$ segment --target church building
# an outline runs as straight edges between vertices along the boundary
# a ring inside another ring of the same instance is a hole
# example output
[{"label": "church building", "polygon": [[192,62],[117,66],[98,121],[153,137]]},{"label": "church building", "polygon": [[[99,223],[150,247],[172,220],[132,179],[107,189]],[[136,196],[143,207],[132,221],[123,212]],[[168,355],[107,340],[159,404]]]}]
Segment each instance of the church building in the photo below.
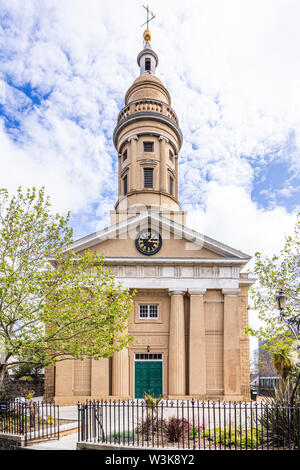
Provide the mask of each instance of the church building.
[{"label": "church building", "polygon": [[185,214],[178,199],[178,164],[183,137],[178,118],[171,106],[171,95],[157,75],[158,56],[150,46],[151,33],[147,29],[144,34],[144,47],[137,57],[140,74],[126,92],[124,108],[119,113],[113,136],[114,144],[118,154],[118,199],[111,214],[111,225],[107,228],[76,241],[71,248],[78,253],[88,250],[104,253],[106,263],[125,287],[136,290],[134,315],[129,324],[129,332],[135,337],[130,347],[114,354],[111,359],[62,361],[46,370],[46,398],[53,397],[58,404],[69,405],[88,399],[128,399],[143,398],[144,392],[173,399],[250,400],[249,340],[245,333],[248,320],[248,291],[251,281],[241,270],[250,259],[248,255],[187,227]]}]

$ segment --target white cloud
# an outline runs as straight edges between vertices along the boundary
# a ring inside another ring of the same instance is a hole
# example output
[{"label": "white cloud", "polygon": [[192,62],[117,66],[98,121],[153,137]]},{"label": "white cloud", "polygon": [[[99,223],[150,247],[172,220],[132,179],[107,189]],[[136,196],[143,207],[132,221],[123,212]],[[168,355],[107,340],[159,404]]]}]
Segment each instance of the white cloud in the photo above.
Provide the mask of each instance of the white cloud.
[{"label": "white cloud", "polygon": [[[168,87],[184,134],[184,143],[180,156],[179,173],[182,203],[200,203],[201,207],[188,218],[190,225],[209,235],[252,254],[256,251],[277,252],[281,246],[285,232],[290,232],[296,215],[277,205],[277,196],[290,200],[299,184],[300,160],[300,57],[298,52],[300,3],[296,0],[216,0],[206,1],[152,0],[151,7],[156,14],[156,20],[152,23],[153,37],[152,46],[160,56],[158,75]],[[26,186],[46,186],[56,210],[73,212],[81,225],[80,235],[97,229],[102,211],[113,205],[117,190],[116,153],[111,140],[114,126],[127,89],[138,74],[136,55],[142,47],[141,25],[144,21],[144,10],[136,0],[25,0],[0,0],[0,105],[5,105],[5,112],[10,119],[20,121],[19,129],[0,127],[0,185],[12,190],[19,184]],[[269,188],[268,206],[262,207],[251,201],[251,189],[258,178],[264,179],[264,169],[278,162],[286,164],[291,172],[281,188]],[[21,89],[30,85],[37,99],[33,104]]]}]

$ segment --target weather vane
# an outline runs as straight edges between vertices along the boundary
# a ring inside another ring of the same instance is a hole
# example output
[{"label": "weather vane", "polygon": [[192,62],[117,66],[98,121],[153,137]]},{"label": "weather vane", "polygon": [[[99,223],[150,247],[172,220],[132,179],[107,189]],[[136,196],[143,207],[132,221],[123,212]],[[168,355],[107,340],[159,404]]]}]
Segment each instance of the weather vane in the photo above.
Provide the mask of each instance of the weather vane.
[{"label": "weather vane", "polygon": [[155,14],[149,10],[149,6],[147,4],[147,7],[143,5],[142,5],[145,10],[146,10],[147,14],[147,21],[141,25],[141,27],[147,24],[147,28],[144,33],[144,38],[145,42],[149,43],[151,40],[151,33],[149,29],[149,22],[155,18]]}]

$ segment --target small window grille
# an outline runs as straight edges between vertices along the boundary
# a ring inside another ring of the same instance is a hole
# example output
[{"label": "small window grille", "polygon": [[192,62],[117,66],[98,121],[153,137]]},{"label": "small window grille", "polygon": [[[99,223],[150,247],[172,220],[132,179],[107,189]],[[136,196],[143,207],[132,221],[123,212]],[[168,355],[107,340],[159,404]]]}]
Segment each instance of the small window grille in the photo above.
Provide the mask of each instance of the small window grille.
[{"label": "small window grille", "polygon": [[150,71],[151,69],[151,60],[149,59],[145,59],[145,71]]},{"label": "small window grille", "polygon": [[169,181],[170,185],[170,195],[173,195],[173,191],[174,187],[173,189],[174,185],[174,181],[172,177],[171,176]]},{"label": "small window grille", "polygon": [[144,148],[144,152],[153,152],[154,145],[153,142],[144,142],[143,144]]},{"label": "small window grille", "polygon": [[127,193],[127,174],[123,179],[123,194],[126,195]]},{"label": "small window grille", "polygon": [[128,155],[127,154],[127,150],[125,150],[123,154],[123,162],[126,160]]},{"label": "small window grille", "polygon": [[148,305],[142,304],[144,305],[139,305],[139,319],[158,319],[158,305]]},{"label": "small window grille", "polygon": [[153,188],[153,168],[144,168],[144,188]]},{"label": "small window grille", "polygon": [[162,361],[162,354],[160,353],[146,354],[140,353],[136,353],[135,356],[135,360],[148,360],[152,361],[155,360]]}]

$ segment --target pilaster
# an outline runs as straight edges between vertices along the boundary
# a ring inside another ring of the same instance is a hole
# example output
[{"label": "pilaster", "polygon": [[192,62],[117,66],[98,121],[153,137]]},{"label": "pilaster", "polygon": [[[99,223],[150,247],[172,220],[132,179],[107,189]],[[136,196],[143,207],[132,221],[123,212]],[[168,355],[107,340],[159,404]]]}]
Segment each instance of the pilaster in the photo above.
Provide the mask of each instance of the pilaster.
[{"label": "pilaster", "polygon": [[169,395],[178,396],[186,395],[185,356],[185,345],[184,310],[184,296],[187,291],[179,290],[169,290],[169,294],[171,295],[170,310],[170,322],[169,345]]},{"label": "pilaster", "polygon": [[138,137],[135,133],[134,135],[131,135],[128,139],[129,144],[130,142],[130,164],[131,162],[129,173],[129,191],[136,190],[138,187],[138,171],[137,158],[137,154],[138,150],[137,149]]},{"label": "pilaster", "polygon": [[127,397],[129,394],[129,358],[127,349],[124,349],[115,353],[114,354],[112,360],[112,395],[120,397]]},{"label": "pilaster", "polygon": [[240,323],[238,305],[238,295],[241,289],[221,289],[224,296],[224,395],[228,396],[241,394],[240,385],[241,366],[240,361]]},{"label": "pilaster", "polygon": [[190,296],[190,312],[189,335],[189,395],[205,395],[206,391],[206,353],[205,330],[204,295],[207,289],[189,289],[188,292]]},{"label": "pilaster", "polygon": [[167,138],[161,135],[159,138],[160,146],[160,191],[162,191],[166,192],[168,187],[167,184],[167,177],[166,156],[166,145],[169,141]]},{"label": "pilaster", "polygon": [[56,375],[55,380],[55,396],[59,397],[64,396],[73,396],[73,361],[71,358],[70,360],[60,361],[56,363],[55,371]]}]

